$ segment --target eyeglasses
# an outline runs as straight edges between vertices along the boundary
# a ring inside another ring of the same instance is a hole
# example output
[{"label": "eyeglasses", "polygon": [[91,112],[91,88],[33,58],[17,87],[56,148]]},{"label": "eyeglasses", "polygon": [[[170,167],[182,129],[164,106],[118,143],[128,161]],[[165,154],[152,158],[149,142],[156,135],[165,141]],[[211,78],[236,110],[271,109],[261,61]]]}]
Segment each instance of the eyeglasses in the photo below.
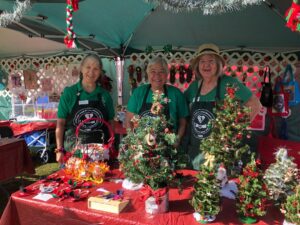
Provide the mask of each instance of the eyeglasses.
[{"label": "eyeglasses", "polygon": [[200,60],[199,63],[199,65],[202,65],[200,66],[204,65],[208,65],[213,66],[217,64],[218,63],[214,60],[207,60],[209,61]]},{"label": "eyeglasses", "polygon": [[165,71],[161,70],[150,70],[149,73],[155,75],[153,74],[160,75],[164,75],[167,73]]}]

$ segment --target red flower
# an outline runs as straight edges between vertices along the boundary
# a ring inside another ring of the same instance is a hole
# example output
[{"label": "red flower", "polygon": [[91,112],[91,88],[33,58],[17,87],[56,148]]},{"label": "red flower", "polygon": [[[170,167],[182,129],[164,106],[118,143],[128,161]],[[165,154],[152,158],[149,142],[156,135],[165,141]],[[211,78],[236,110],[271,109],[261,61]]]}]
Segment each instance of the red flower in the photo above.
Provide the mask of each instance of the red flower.
[{"label": "red flower", "polygon": [[240,133],[239,132],[236,136],[237,139],[242,139],[242,134]]},{"label": "red flower", "polygon": [[87,160],[89,156],[87,155],[89,154],[83,154],[82,158],[83,160]]},{"label": "red flower", "polygon": [[299,202],[295,201],[291,204],[295,207],[297,207],[298,203]]},{"label": "red flower", "polygon": [[246,205],[246,209],[250,209],[254,207],[255,206],[251,203],[249,203]]},{"label": "red flower", "polygon": [[227,87],[226,89],[228,94],[230,98],[234,98],[235,94],[235,89],[231,87]]},{"label": "red flower", "polygon": [[261,163],[260,159],[257,159],[256,162],[257,165],[261,165]]}]

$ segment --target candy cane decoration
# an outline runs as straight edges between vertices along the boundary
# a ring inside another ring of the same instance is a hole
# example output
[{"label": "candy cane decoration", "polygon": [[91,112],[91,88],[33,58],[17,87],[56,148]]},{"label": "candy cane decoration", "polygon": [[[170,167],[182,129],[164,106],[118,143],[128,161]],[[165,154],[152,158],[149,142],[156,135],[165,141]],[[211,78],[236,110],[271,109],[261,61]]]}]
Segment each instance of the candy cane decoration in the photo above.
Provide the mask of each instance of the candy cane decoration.
[{"label": "candy cane decoration", "polygon": [[67,32],[67,34],[64,39],[64,42],[68,49],[69,48],[77,48],[77,40],[75,32],[73,30],[73,12],[77,11],[78,9],[78,0],[67,0],[66,13]]}]

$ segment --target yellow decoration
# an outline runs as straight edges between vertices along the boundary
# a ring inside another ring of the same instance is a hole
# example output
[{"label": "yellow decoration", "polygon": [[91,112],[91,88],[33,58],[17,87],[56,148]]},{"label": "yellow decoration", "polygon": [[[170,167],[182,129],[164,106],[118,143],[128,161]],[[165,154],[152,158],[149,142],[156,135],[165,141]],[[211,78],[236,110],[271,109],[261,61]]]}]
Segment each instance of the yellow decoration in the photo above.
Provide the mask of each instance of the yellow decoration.
[{"label": "yellow decoration", "polygon": [[205,153],[204,157],[206,161],[205,160],[204,166],[211,168],[213,167],[215,163],[214,164],[215,160],[215,156],[208,153]]}]

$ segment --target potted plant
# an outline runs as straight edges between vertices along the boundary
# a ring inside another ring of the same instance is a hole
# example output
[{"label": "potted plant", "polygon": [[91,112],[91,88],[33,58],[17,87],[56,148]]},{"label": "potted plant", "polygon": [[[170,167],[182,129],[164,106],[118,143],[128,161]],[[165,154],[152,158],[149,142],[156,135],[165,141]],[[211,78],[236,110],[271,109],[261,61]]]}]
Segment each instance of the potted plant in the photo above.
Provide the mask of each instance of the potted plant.
[{"label": "potted plant", "polygon": [[300,224],[300,185],[297,185],[295,193],[287,197],[286,202],[282,204],[281,211],[284,215],[285,219],[283,223],[283,225],[295,225]]},{"label": "potted plant", "polygon": [[162,96],[164,95],[157,92],[154,95],[151,113],[155,116],[147,116],[140,118],[134,118],[135,128],[131,131],[129,130],[127,135],[121,142],[119,155],[120,169],[129,180],[134,183],[143,183],[144,185],[141,191],[143,199],[145,200],[145,208],[147,212],[152,214],[164,212],[168,210],[168,187],[175,178],[175,171],[177,160],[177,150],[173,146],[176,142],[176,136],[168,127],[168,123],[162,112],[163,102],[169,101]]},{"label": "potted plant", "polygon": [[213,221],[216,219],[216,215],[220,212],[220,197],[219,193],[220,189],[220,182],[217,178],[216,166],[209,166],[205,164],[201,166],[199,171],[196,177],[196,182],[194,186],[194,190],[192,193],[192,198],[189,203],[193,206],[195,212],[193,215],[197,222],[205,224]]},{"label": "potted plant", "polygon": [[275,205],[279,206],[285,202],[288,195],[293,194],[295,188],[299,182],[298,179],[298,171],[296,163],[293,162],[293,158],[288,156],[287,149],[283,147],[279,147],[277,151],[275,157],[275,162],[271,164],[265,172],[264,176],[267,187],[269,191],[270,198],[274,201]]},{"label": "potted plant", "polygon": [[259,161],[256,161],[253,154],[251,158],[251,162],[246,165],[238,179],[238,185],[239,189],[236,206],[239,217],[242,222],[248,224],[254,223],[257,221],[257,217],[262,216],[266,214],[266,203],[268,195],[266,186],[263,181],[263,174],[258,167]]}]

